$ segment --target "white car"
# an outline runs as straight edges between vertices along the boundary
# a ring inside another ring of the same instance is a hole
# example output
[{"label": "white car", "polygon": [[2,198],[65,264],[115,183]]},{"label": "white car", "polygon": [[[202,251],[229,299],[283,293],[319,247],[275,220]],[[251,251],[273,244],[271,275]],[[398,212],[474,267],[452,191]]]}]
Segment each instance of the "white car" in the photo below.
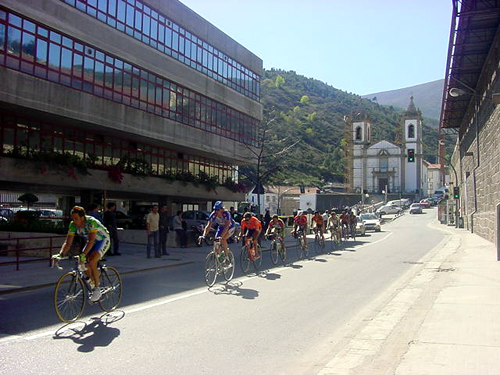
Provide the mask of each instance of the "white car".
[{"label": "white car", "polygon": [[373,230],[377,232],[381,232],[381,222],[379,218],[376,214],[372,213],[365,213],[360,215],[360,221],[364,222],[365,230]]},{"label": "white car", "polygon": [[380,215],[391,214],[398,214],[401,210],[401,208],[399,206],[395,205],[386,205],[381,207],[376,210],[376,213]]},{"label": "white car", "polygon": [[421,207],[420,203],[413,203],[410,207],[409,213],[412,214],[421,214],[423,213],[422,209],[422,205]]},{"label": "white car", "polygon": [[356,235],[359,236],[365,236],[365,231],[366,231],[365,227],[364,222],[358,219],[356,226]]}]

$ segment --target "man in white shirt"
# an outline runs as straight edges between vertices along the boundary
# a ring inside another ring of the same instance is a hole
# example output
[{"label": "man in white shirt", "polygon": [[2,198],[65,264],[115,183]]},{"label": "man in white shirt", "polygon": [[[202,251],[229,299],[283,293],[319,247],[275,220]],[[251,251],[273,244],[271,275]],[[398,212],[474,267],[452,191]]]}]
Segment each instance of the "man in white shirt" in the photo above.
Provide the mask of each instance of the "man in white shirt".
[{"label": "man in white shirt", "polygon": [[146,226],[148,242],[147,245],[147,258],[151,258],[151,243],[155,244],[154,245],[154,251],[156,259],[161,257],[159,247],[159,222],[160,216],[158,212],[158,207],[159,206],[155,205],[151,208],[151,212],[147,215],[146,220]]}]

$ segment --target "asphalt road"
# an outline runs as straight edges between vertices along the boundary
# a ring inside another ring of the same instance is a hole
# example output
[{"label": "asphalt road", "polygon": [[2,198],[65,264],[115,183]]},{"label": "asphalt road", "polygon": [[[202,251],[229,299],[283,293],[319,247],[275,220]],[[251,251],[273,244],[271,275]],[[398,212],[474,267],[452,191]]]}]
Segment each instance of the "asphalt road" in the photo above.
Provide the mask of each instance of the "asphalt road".
[{"label": "asphalt road", "polygon": [[[238,271],[230,284],[219,283],[209,290],[204,285],[202,278],[202,261],[180,267],[124,275],[124,300],[119,310],[110,315],[103,315],[97,306],[87,306],[85,318],[67,327],[57,322],[52,305],[52,290],[48,288],[0,296],[0,335],[0,374],[59,374],[65,372],[76,374],[104,372],[112,374],[316,374],[336,354],[345,338],[353,334],[358,322],[365,319],[396,291],[400,282],[424,256],[442,240],[444,234],[427,226],[436,216],[436,208],[421,215],[406,215],[385,226],[381,233],[370,233],[336,252],[273,268],[266,253],[261,274],[244,276]],[[291,251],[290,260],[296,260],[295,251]]]}]

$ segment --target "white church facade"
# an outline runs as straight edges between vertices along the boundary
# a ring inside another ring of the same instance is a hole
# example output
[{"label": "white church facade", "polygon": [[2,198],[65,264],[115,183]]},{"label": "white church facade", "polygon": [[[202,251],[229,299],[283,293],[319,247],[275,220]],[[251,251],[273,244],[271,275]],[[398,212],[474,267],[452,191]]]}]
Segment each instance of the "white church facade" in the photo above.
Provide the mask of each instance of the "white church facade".
[{"label": "white church facade", "polygon": [[401,145],[397,145],[386,140],[371,144],[371,131],[372,124],[367,120],[352,122],[352,186],[355,192],[371,194],[398,193],[415,196],[417,198],[427,195],[427,169],[423,159],[422,120],[421,112],[417,110],[411,96],[409,105],[404,114]]}]

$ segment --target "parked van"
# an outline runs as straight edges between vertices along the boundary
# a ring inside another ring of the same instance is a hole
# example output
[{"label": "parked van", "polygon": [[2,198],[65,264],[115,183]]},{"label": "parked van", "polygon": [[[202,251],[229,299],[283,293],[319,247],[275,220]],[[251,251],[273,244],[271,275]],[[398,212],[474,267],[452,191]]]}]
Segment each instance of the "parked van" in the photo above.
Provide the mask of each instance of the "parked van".
[{"label": "parked van", "polygon": [[436,189],[433,195],[434,197],[448,199],[449,197],[449,191],[448,187],[444,186],[440,187],[441,188]]}]

